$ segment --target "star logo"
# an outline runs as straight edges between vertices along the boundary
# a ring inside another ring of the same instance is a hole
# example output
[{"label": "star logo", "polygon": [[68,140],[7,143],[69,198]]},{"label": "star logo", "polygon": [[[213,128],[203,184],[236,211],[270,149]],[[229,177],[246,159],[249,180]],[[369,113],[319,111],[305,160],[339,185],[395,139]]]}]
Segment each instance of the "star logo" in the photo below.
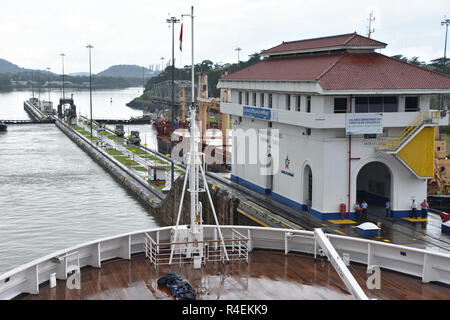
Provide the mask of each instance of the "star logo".
[{"label": "star logo", "polygon": [[290,162],[289,157],[288,159],[288,155],[287,158],[285,160],[285,169],[288,170],[289,170]]}]

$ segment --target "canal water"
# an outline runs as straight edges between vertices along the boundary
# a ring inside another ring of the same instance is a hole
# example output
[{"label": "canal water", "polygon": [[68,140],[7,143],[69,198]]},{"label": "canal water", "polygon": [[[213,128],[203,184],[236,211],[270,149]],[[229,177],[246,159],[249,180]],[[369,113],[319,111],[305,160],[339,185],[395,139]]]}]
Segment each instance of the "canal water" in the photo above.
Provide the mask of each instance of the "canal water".
[{"label": "canal water", "polygon": [[[57,128],[52,124],[36,125],[9,125],[7,133],[0,133],[0,274],[20,265],[60,249],[103,237],[159,226],[146,207],[125,189]],[[97,108],[97,117],[126,118],[142,115],[142,111],[136,111],[125,106],[125,103],[140,94],[136,88],[124,90],[98,91],[93,93],[93,103]],[[28,119],[27,114],[23,110],[23,101],[31,97],[31,92],[17,91],[8,93],[0,93],[0,119]],[[89,92],[78,92],[74,97],[78,110],[83,111],[89,110]],[[153,130],[145,128],[148,133],[156,141]],[[56,103],[58,93],[52,93]],[[111,96],[114,102],[111,107]]]}]

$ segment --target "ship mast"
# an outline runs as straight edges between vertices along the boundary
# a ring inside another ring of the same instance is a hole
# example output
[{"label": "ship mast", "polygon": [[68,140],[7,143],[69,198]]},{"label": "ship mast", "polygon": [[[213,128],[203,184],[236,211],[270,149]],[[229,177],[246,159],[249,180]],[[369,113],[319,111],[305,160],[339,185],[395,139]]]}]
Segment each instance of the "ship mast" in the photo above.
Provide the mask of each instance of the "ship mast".
[{"label": "ship mast", "polygon": [[[204,257],[203,219],[202,214],[202,204],[199,200],[199,193],[206,191],[217,228],[218,233],[226,260],[229,261],[228,255],[222,233],[219,224],[213,202],[209,190],[208,184],[203,166],[204,154],[198,151],[200,146],[200,132],[197,127],[196,118],[196,112],[194,90],[194,64],[193,21],[194,17],[193,12],[193,5],[190,14],[192,21],[192,104],[190,108],[190,115],[189,119],[190,125],[190,149],[186,156],[187,164],[184,183],[178,211],[177,219],[171,252],[169,262],[171,266],[175,247],[177,241],[179,225],[184,199],[187,181],[189,181],[190,203],[190,227],[188,231],[188,235],[189,243],[185,252],[186,256],[194,259],[194,267],[200,267]],[[200,173],[202,177],[204,188],[200,188]]]}]

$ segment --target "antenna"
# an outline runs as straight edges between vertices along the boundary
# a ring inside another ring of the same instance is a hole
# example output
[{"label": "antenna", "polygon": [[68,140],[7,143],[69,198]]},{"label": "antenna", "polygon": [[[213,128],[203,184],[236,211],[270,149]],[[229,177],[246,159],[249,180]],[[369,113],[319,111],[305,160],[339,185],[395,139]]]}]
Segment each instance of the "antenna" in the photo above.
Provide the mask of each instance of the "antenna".
[{"label": "antenna", "polygon": [[372,28],[372,24],[375,20],[374,12],[372,11],[369,16],[368,29],[368,38],[371,38],[372,33],[376,32],[375,31],[375,28]]}]

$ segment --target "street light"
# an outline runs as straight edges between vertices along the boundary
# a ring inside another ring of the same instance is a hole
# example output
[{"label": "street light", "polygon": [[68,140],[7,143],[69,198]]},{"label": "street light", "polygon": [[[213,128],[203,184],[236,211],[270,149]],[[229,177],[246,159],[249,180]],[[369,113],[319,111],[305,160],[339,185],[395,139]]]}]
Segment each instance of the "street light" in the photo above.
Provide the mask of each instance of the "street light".
[{"label": "street light", "polygon": [[234,50],[237,51],[238,55],[238,64],[240,62],[239,55],[239,54],[242,49],[239,47],[238,47]]},{"label": "street light", "polygon": [[48,80],[47,84],[48,88],[48,99],[49,103],[51,101],[50,96],[50,72],[51,68],[49,67],[46,68],[46,69],[48,73]]},{"label": "street light", "polygon": [[89,65],[90,83],[90,128],[91,142],[93,137],[92,132],[92,95],[92,81],[91,62],[91,49],[95,48],[90,44],[85,47],[89,49]]},{"label": "street light", "polygon": [[66,54],[62,53],[60,55],[62,58],[62,68],[63,84],[63,100],[65,100],[65,84],[64,69],[64,59],[65,55]]},{"label": "street light", "polygon": [[[176,17],[172,17],[166,20],[167,23],[171,24],[172,28],[172,109],[171,122],[172,134],[173,136],[174,128],[174,119],[175,121],[174,112],[175,107],[174,96],[174,24],[180,22],[180,20],[175,18]],[[174,163],[172,159],[171,172],[171,187],[175,186],[174,185]],[[172,157],[173,142],[171,137],[171,155]]]},{"label": "street light", "polygon": [[[444,48],[444,52],[443,69],[443,74],[445,74],[446,70],[446,59],[447,41],[448,31],[448,27],[450,23],[450,19],[448,19],[444,18],[444,21],[441,22],[441,26],[446,26],[445,44]],[[444,95],[441,94],[441,104],[440,102],[441,109],[443,109],[444,99]]]}]

